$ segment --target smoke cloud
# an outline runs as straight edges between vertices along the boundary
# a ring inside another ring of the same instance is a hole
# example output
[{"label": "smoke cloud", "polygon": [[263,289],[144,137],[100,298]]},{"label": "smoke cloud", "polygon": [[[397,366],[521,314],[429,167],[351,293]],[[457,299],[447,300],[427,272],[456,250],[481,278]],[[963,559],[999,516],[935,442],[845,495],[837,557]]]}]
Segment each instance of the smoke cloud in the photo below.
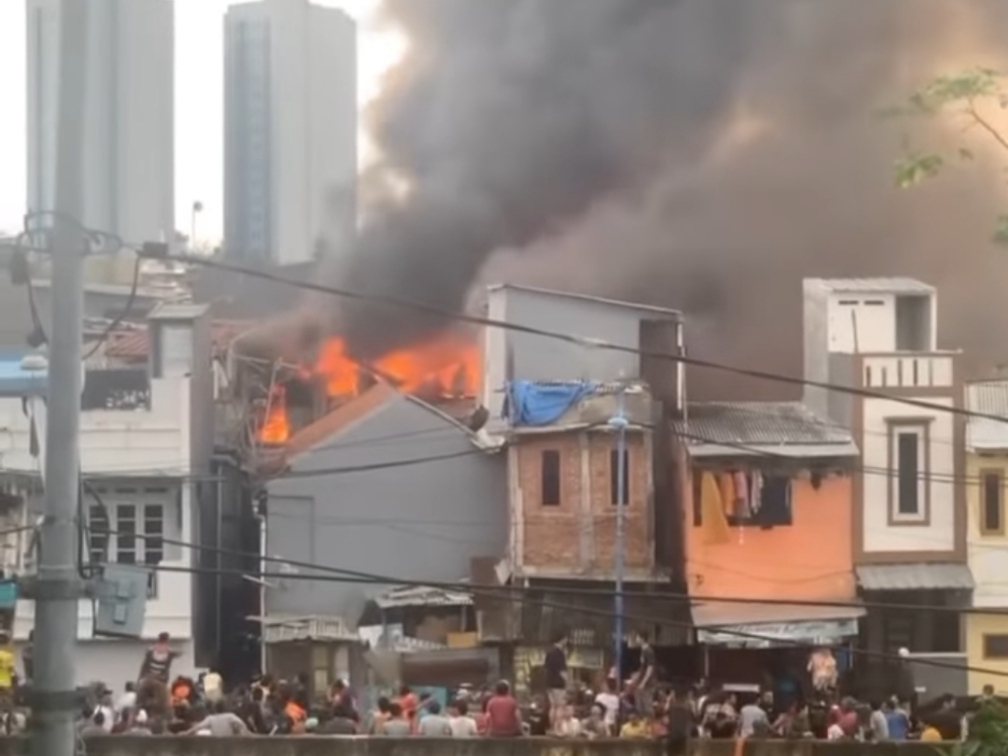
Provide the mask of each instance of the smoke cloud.
[{"label": "smoke cloud", "polygon": [[[988,243],[999,203],[999,172],[985,160],[912,191],[897,191],[891,177],[904,126],[877,118],[877,108],[900,100],[934,74],[980,64],[999,65],[997,47],[1008,33],[1008,9],[995,0],[888,0],[883,3],[816,0],[388,0],[388,21],[402,26],[412,46],[367,117],[382,160],[365,179],[366,221],[340,283],[451,309],[462,309],[475,283],[506,280],[589,292],[684,308],[691,349],[720,360],[797,374],[800,370],[801,277],[811,275],[913,275],[938,285],[942,342],[971,349],[988,363],[1000,359],[992,335],[1008,325],[1008,313],[999,305],[1008,282],[1008,262]],[[340,327],[358,356],[372,356],[443,325],[394,308],[351,305],[340,312]],[[744,392],[757,396],[775,393],[749,381]],[[704,381],[710,391],[738,390],[715,381]]]}]

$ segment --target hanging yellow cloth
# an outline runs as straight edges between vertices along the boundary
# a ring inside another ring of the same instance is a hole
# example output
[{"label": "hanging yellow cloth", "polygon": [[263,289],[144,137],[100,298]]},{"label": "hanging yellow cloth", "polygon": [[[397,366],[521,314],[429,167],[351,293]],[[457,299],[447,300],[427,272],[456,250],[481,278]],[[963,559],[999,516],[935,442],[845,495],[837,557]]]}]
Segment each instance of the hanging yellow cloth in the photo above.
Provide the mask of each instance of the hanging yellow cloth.
[{"label": "hanging yellow cloth", "polygon": [[736,491],[734,479],[734,474],[730,472],[717,473],[717,478],[721,503],[721,505],[727,515],[734,514],[734,505],[736,498]]},{"label": "hanging yellow cloth", "polygon": [[701,482],[701,512],[705,543],[710,544],[726,543],[730,541],[730,529],[726,518],[724,505],[717,481],[712,473],[703,471]]}]

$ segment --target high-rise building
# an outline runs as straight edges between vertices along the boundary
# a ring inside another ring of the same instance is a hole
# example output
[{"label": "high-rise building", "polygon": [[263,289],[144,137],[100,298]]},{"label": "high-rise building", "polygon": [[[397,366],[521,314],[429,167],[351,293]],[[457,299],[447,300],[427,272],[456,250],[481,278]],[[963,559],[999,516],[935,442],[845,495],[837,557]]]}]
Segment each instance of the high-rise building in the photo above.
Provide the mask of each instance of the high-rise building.
[{"label": "high-rise building", "polygon": [[225,182],[224,244],[227,255],[237,259],[285,265],[310,261],[321,238],[342,238],[354,228],[356,217],[357,129],[356,76],[356,30],[354,22],[341,10],[316,6],[304,0],[264,0],[231,6],[225,17]]},{"label": "high-rise building", "polygon": [[[173,238],[174,226],[174,78],[173,67],[174,25],[172,0],[89,0],[86,112],[83,127],[81,195],[77,214],[88,227],[114,233],[132,243]],[[27,205],[30,212],[53,210],[55,194],[60,11],[60,0],[27,0],[27,120],[28,128]]]}]

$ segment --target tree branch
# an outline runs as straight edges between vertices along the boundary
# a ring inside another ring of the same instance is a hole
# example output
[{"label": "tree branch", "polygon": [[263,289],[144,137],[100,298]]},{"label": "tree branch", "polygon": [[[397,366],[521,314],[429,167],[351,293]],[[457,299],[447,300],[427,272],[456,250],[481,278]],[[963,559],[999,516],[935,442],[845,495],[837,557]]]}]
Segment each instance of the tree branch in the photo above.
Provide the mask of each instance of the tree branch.
[{"label": "tree branch", "polygon": [[992,124],[979,114],[972,99],[967,101],[967,109],[969,113],[981,127],[985,129],[1004,149],[1008,150],[1008,141]]}]

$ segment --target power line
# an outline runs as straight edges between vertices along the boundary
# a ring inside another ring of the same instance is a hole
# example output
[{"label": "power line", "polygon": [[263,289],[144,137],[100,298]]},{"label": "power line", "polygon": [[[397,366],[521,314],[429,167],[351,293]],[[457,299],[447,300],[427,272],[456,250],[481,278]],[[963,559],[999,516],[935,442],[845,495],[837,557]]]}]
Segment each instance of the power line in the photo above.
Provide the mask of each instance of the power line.
[{"label": "power line", "polygon": [[1004,423],[1008,423],[1008,417],[973,411],[960,407],[932,403],[907,397],[902,397],[853,386],[847,386],[735,366],[674,353],[648,350],[531,326],[453,311],[423,303],[380,294],[369,294],[285,277],[266,271],[257,270],[213,259],[188,255],[171,255],[168,259],[253,277],[346,299],[374,302],[417,311],[442,318],[476,325],[514,331],[559,340],[585,348],[595,348],[634,354],[743,376],[762,380],[816,388],[867,398],[884,400],[919,408]]},{"label": "power line", "polygon": [[[499,601],[515,601],[522,604],[531,604],[583,615],[613,617],[614,611],[574,604],[569,604],[525,596],[516,596],[501,595],[495,586],[478,587],[467,584],[446,584],[433,582],[400,580],[387,576],[359,574],[354,571],[326,568],[316,565],[313,569],[329,570],[348,573],[348,576],[322,580],[329,582],[411,586],[416,587],[443,587],[459,593],[486,594]],[[852,648],[852,653],[863,656],[904,663],[910,661],[921,665],[1007,677],[1008,673],[1004,671],[940,661],[936,659],[917,657],[909,659],[897,654]],[[807,646],[802,641],[770,637],[726,627],[710,627],[721,634],[751,640],[801,647]],[[255,577],[261,579],[272,579],[317,580],[323,576],[280,573],[249,574],[239,570],[220,570],[211,568],[206,570],[206,574],[215,574]],[[635,622],[657,626],[677,627],[690,630],[701,629],[689,622],[623,612],[624,618]],[[202,574],[204,569],[200,568],[145,565],[152,570]],[[650,600],[660,600],[662,596],[652,594],[647,596]],[[296,567],[296,563],[288,560],[275,560]],[[900,609],[907,608],[896,605]]]},{"label": "power line", "polygon": [[125,319],[131,313],[135,300],[138,288],[142,259],[141,255],[136,255],[135,259],[131,286],[127,300],[123,308],[119,311],[87,353],[82,358],[85,362],[96,354],[112,333]]}]

